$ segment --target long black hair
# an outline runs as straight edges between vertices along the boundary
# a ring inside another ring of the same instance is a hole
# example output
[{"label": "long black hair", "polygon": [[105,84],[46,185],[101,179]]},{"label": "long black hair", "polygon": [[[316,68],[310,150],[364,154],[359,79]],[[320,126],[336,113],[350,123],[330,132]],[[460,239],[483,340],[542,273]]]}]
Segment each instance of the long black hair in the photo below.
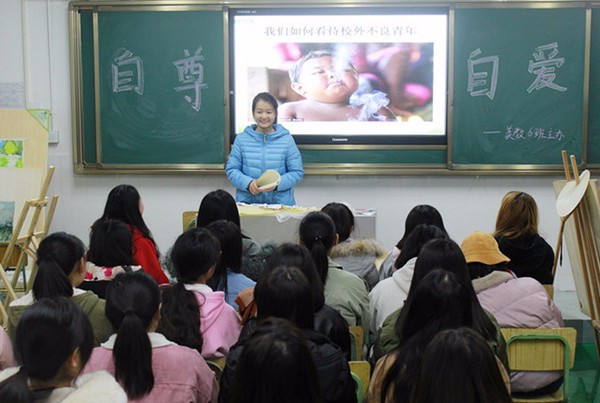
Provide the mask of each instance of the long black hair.
[{"label": "long black hair", "polygon": [[202,351],[202,336],[200,332],[200,318],[199,303],[196,298],[196,293],[185,289],[185,284],[195,283],[198,278],[216,267],[220,253],[220,246],[218,240],[205,228],[191,228],[178,237],[171,251],[171,257],[177,281],[175,285],[165,288],[162,295],[161,318],[159,325],[159,331],[165,335],[168,339],[178,344]]},{"label": "long black hair", "polygon": [[320,210],[330,216],[334,222],[340,243],[348,239],[353,231],[355,224],[354,215],[351,209],[346,204],[335,202],[330,202]]},{"label": "long black hair", "polygon": [[336,240],[336,228],[334,223],[330,216],[320,211],[316,211],[308,214],[301,220],[299,227],[299,237],[302,244],[310,251],[313,258],[323,285],[327,284],[326,283],[328,272],[328,252],[333,247]]},{"label": "long black hair", "polygon": [[394,264],[394,268],[398,269],[402,267],[411,259],[418,256],[421,248],[427,241],[437,238],[447,238],[447,233],[436,226],[432,224],[419,224],[411,231],[404,244],[399,255]]},{"label": "long black hair", "polygon": [[133,265],[133,239],[131,231],[125,223],[119,220],[111,219],[107,219],[96,224],[91,232],[89,248],[87,254],[87,260],[93,263],[97,266],[112,267],[129,265]]},{"label": "long black hair", "polygon": [[117,334],[113,350],[113,358],[115,366],[115,379],[121,383],[129,399],[135,399],[140,398],[150,393],[154,385],[154,376],[152,368],[152,347],[147,332],[158,311],[160,303],[160,292],[156,281],[146,274],[140,271],[118,274],[108,285],[106,293],[106,315]]},{"label": "long black hair", "polygon": [[73,271],[78,269],[77,265],[85,255],[85,247],[82,241],[73,235],[68,234],[64,232],[58,232],[49,235],[41,241],[37,251],[36,262],[38,269],[32,288],[34,298],[37,300],[47,297],[55,297],[59,296],[70,297],[73,295],[73,285],[69,276]]},{"label": "long black hair", "polygon": [[406,218],[405,225],[405,230],[403,235],[396,245],[398,249],[402,250],[407,238],[415,227],[420,224],[431,224],[436,226],[447,234],[447,232],[444,226],[442,217],[438,210],[432,206],[424,204],[415,206],[409,213]]},{"label": "long black hair", "polygon": [[242,235],[240,229],[235,223],[225,220],[216,220],[207,225],[206,229],[210,231],[219,241],[221,252],[220,258],[217,264],[215,272],[211,278],[207,283],[214,291],[223,291],[227,294],[227,272],[230,270],[235,273],[241,273],[242,259]]},{"label": "long black hair", "polygon": [[[14,346],[16,355],[21,365],[19,372],[0,383],[0,401],[16,403],[29,402],[42,400],[51,393],[53,389],[46,389],[39,391],[31,391],[28,386],[28,379],[47,381],[51,380],[63,371],[67,371],[64,364],[73,353],[78,349],[81,363],[80,371],[88,361],[93,348],[93,331],[89,320],[82,310],[67,297],[43,298],[36,302],[24,312],[17,327]],[[64,377],[75,379],[79,374],[64,372]]]}]

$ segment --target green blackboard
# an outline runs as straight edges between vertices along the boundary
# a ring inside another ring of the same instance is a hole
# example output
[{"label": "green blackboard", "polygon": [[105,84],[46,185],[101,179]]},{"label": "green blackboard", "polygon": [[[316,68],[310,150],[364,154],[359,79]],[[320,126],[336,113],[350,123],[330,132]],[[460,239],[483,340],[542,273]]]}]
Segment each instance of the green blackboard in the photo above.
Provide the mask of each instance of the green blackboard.
[{"label": "green blackboard", "polygon": [[455,13],[454,90],[454,114],[450,162],[457,167],[478,165],[507,166],[529,165],[541,168],[561,164],[561,150],[565,149],[581,161],[583,138],[585,27],[585,8],[530,9],[516,8],[510,9],[486,8],[482,9],[457,9]]},{"label": "green blackboard", "polygon": [[82,92],[83,164],[106,169],[139,167],[161,169],[183,169],[197,167],[223,169],[227,139],[225,124],[225,79],[224,18],[222,10],[176,10],[165,8],[159,11],[122,8],[104,10],[100,8],[80,11],[82,67]]},{"label": "green blackboard", "polygon": [[591,47],[590,64],[589,106],[589,120],[587,150],[587,161],[590,166],[600,167],[600,47],[596,44],[600,44],[600,9],[594,8],[592,12],[591,43],[596,45]]}]

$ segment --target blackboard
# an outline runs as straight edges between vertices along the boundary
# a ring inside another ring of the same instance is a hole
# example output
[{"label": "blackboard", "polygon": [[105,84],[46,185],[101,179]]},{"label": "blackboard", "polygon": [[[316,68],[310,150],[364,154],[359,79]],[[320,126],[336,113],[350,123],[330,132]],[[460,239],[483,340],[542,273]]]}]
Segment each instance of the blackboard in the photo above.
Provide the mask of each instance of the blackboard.
[{"label": "blackboard", "polygon": [[[448,138],[447,145],[413,146],[300,146],[307,173],[328,174],[379,173],[550,173],[562,172],[561,149],[582,161],[585,153],[589,163],[600,165],[600,72],[600,45],[600,13],[593,9],[591,41],[586,41],[588,9],[578,3],[553,4],[552,8],[532,3],[523,7],[508,3],[476,4],[435,3],[435,7],[447,7],[453,11],[449,13]],[[222,2],[190,2],[185,6],[143,3],[70,2],[71,19],[74,152],[75,170],[82,173],[145,172],[223,172],[229,146],[229,46],[226,34],[226,8],[236,7]],[[469,71],[482,74],[480,58],[498,56],[497,81],[493,95],[474,84],[482,76],[472,76],[470,88]],[[176,62],[202,55],[203,76],[198,91],[178,75]],[[139,61],[143,62],[144,76],[143,94],[132,82],[136,72],[119,76],[123,80],[115,84],[114,77],[122,67],[135,67]],[[538,73],[546,61],[544,73],[554,75],[551,79]],[[590,66],[586,66],[586,51],[591,51]],[[201,104],[195,104],[197,94],[201,95]],[[369,2],[356,2],[358,6],[368,6]],[[589,92],[589,115],[585,112]],[[386,7],[385,1],[372,6]],[[587,82],[586,68],[591,71]]]},{"label": "blackboard", "polygon": [[600,168],[600,47],[597,45],[600,44],[600,9],[594,8],[592,12],[591,42],[596,45],[591,47],[590,64],[589,106],[589,119],[587,149],[587,162],[592,167]]},{"label": "blackboard", "polygon": [[454,87],[454,119],[449,160],[453,166],[471,168],[475,165],[490,166],[529,165],[543,169],[550,165],[561,165],[561,150],[565,149],[581,161],[582,151],[584,96],[585,8],[530,9],[516,8],[456,9],[455,16]]},{"label": "blackboard", "polygon": [[224,18],[222,10],[179,10],[167,7],[156,11],[122,8],[94,8],[80,10],[82,79],[81,93],[82,165],[102,169],[131,169],[137,167],[160,169],[223,169],[227,142],[225,122],[225,81]]}]

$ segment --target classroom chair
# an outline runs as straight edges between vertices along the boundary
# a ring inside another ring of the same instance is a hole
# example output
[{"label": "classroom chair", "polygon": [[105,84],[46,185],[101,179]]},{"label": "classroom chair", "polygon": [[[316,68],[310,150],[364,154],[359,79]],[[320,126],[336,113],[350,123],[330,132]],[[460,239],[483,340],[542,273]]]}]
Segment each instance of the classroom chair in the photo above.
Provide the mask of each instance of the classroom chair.
[{"label": "classroom chair", "polygon": [[546,284],[542,286],[546,289],[546,290],[551,299],[553,300],[554,296],[554,286],[552,285]]},{"label": "classroom chair", "polygon": [[226,361],[225,357],[218,357],[220,358],[215,358],[208,360],[206,360],[206,362],[209,367],[213,372],[215,375],[215,377],[218,384],[225,367]]},{"label": "classroom chair", "polygon": [[182,226],[183,232],[184,232],[191,228],[195,227],[196,223],[196,221],[197,211],[184,211],[182,214]]},{"label": "classroom chair", "polygon": [[371,371],[371,367],[369,361],[349,361],[349,365],[353,379],[357,385],[357,397],[358,403],[360,403],[364,400],[364,396],[369,387]]},{"label": "classroom chair", "polygon": [[540,329],[500,328],[506,340],[508,359],[511,370],[528,371],[539,371],[562,370],[564,378],[563,384],[559,390],[551,394],[545,396],[526,398],[519,398],[513,397],[513,402],[536,402],[541,403],[562,402],[568,399],[570,369],[574,366],[577,330],[572,328]]},{"label": "classroom chair", "polygon": [[351,361],[358,361],[362,359],[363,354],[364,336],[364,332],[362,326],[349,326],[350,337],[351,341]]}]

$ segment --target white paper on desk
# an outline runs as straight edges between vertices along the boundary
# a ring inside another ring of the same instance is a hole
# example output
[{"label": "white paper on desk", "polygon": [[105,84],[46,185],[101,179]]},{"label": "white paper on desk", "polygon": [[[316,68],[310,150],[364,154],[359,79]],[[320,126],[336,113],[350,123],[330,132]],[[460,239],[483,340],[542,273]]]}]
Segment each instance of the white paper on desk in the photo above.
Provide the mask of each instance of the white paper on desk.
[{"label": "white paper on desk", "polygon": [[310,211],[291,212],[289,211],[284,211],[277,213],[275,216],[279,223],[280,223],[284,222],[292,218],[298,219],[302,219],[305,215],[309,213]]}]

